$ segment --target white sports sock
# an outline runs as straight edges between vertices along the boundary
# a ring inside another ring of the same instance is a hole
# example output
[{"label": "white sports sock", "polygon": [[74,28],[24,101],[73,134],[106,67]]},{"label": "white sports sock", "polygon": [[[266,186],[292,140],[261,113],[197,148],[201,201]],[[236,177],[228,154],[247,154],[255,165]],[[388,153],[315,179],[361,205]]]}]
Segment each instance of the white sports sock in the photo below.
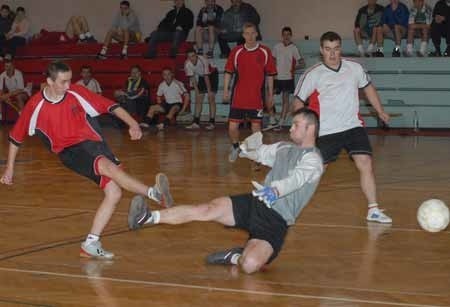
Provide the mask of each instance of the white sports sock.
[{"label": "white sports sock", "polygon": [[152,211],[151,214],[152,214],[152,218],[148,219],[145,223],[146,224],[159,224],[160,220],[160,211]]},{"label": "white sports sock", "polygon": [[377,49],[377,51],[383,52],[384,50],[385,49],[381,46],[378,46]]},{"label": "white sports sock", "polygon": [[106,55],[108,48],[109,47],[103,46],[100,52],[100,54],[105,55]]},{"label": "white sports sock", "polygon": [[369,212],[370,210],[378,208],[378,203],[374,202],[376,203],[370,203],[369,202],[368,207]]},{"label": "white sports sock", "polygon": [[85,34],[81,33],[79,36],[80,41],[81,40],[85,39]]},{"label": "white sports sock", "polygon": [[374,44],[371,43],[368,45],[367,52],[370,53],[374,50]]},{"label": "white sports sock", "polygon": [[128,46],[126,45],[124,45],[122,49],[122,54],[127,54],[127,52]]},{"label": "white sports sock", "polygon": [[241,257],[241,254],[234,254],[231,259],[230,262],[235,265],[237,265],[240,257]]},{"label": "white sports sock", "polygon": [[400,50],[400,45],[396,45],[395,48],[396,49]]},{"label": "white sports sock", "polygon": [[83,34],[88,38],[93,36],[89,31],[85,33]]},{"label": "white sports sock", "polygon": [[364,52],[364,48],[362,44],[361,44],[357,46],[359,53],[363,54]]},{"label": "white sports sock", "polygon": [[427,49],[427,43],[426,41],[422,41],[420,47],[420,52],[421,54],[425,54],[425,53]]},{"label": "white sports sock", "polygon": [[93,234],[88,234],[85,241],[85,244],[88,245],[96,241],[99,241],[100,237],[100,236]]},{"label": "white sports sock", "polygon": [[409,53],[413,53],[413,45],[410,43],[408,43],[407,46],[407,52]]}]

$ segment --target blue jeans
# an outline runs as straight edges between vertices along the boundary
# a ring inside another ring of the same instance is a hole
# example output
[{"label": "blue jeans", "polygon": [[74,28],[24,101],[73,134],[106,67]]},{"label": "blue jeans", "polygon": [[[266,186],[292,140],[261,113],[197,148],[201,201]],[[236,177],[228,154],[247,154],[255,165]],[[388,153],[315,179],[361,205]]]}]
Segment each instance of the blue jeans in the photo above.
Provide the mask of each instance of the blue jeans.
[{"label": "blue jeans", "polygon": [[176,57],[180,43],[186,40],[186,36],[185,32],[181,30],[177,30],[174,32],[164,32],[156,30],[156,31],[152,32],[150,36],[149,43],[148,41],[149,47],[146,56],[151,58],[156,57],[156,50],[158,42],[162,42],[171,41],[172,45],[169,52],[169,57]]}]

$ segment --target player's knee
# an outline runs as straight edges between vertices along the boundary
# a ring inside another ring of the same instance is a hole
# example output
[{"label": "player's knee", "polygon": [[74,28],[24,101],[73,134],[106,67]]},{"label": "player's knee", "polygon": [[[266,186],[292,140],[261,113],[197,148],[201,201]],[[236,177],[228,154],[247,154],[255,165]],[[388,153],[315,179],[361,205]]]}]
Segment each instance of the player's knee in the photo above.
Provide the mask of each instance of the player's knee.
[{"label": "player's knee", "polygon": [[247,255],[241,259],[241,267],[244,272],[248,274],[251,274],[256,272],[260,270],[260,269],[264,264],[262,261],[253,255]]},{"label": "player's knee", "polygon": [[355,160],[356,165],[359,170],[364,171],[371,171],[372,169],[372,161],[371,156],[367,155],[359,155]]},{"label": "player's knee", "polygon": [[360,34],[361,32],[360,28],[354,28],[354,34]]},{"label": "player's knee", "polygon": [[111,177],[111,176],[118,168],[118,166],[111,162],[108,158],[104,157],[100,157],[97,163],[97,166],[99,174],[104,176]]},{"label": "player's knee", "polygon": [[111,181],[105,190],[105,194],[108,198],[112,200],[116,203],[122,198],[122,188],[112,181]]}]

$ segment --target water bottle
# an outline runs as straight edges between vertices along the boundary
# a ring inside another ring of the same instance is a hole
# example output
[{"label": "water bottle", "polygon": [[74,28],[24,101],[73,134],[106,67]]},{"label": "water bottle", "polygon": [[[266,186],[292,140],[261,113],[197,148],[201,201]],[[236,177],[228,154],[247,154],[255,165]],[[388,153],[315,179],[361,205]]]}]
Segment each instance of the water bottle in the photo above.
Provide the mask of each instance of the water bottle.
[{"label": "water bottle", "polygon": [[416,110],[414,110],[413,119],[413,128],[414,132],[420,131],[419,130],[419,119],[418,114]]}]

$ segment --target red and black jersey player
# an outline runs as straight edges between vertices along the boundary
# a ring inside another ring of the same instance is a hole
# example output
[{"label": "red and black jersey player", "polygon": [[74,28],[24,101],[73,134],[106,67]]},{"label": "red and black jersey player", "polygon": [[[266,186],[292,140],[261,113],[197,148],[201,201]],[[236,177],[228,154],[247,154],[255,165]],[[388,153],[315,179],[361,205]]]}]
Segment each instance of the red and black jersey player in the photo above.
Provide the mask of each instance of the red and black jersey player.
[{"label": "red and black jersey player", "polygon": [[156,175],[156,182],[154,186],[149,186],[134,178],[121,169],[120,162],[111,151],[105,141],[95,117],[103,113],[110,112],[126,123],[129,127],[129,133],[133,141],[142,138],[142,132],[137,122],[122,108],[118,104],[92,92],[82,86],[71,84],[72,72],[69,66],[62,62],[54,62],[48,65],[47,74],[47,83],[43,90],[31,97],[9,135],[9,150],[7,164],[1,179],[1,183],[9,185],[13,184],[14,164],[20,147],[27,135],[38,135],[49,148],[53,152],[58,155],[64,165],[75,172],[92,180],[104,190],[104,198],[97,211],[89,234],[81,246],[80,256],[109,259],[113,258],[114,254],[103,249],[100,242],[100,235],[109,221],[122,194],[122,188],[134,193],[148,197],[165,206],[171,206],[173,201],[169,191],[169,185],[167,177],[161,173]]}]

